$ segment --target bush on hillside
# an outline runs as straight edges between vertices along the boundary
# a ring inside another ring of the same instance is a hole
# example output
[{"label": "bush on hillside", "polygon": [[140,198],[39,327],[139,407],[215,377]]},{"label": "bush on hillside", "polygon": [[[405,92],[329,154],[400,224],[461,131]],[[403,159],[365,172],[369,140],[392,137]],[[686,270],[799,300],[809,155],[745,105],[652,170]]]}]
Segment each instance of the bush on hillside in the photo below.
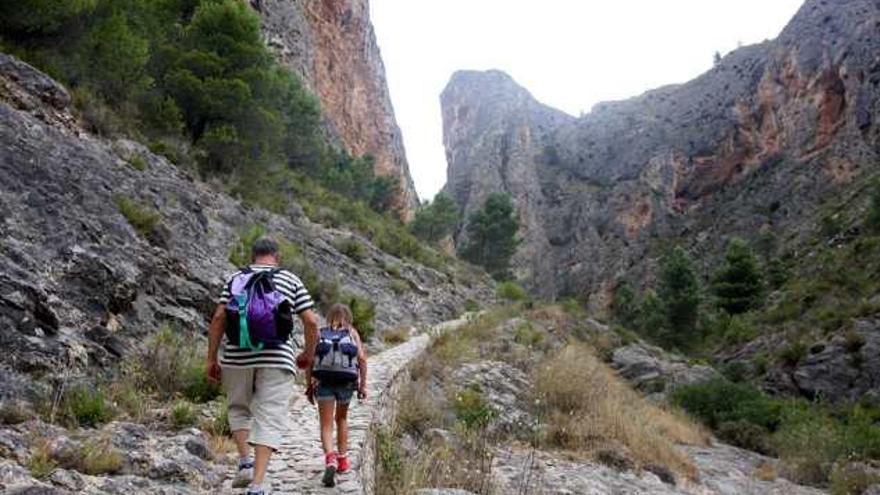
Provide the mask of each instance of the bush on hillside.
[{"label": "bush on hillside", "polygon": [[515,282],[509,281],[505,282],[499,282],[496,286],[496,295],[500,298],[510,302],[518,302],[528,300],[528,294],[525,289]]}]

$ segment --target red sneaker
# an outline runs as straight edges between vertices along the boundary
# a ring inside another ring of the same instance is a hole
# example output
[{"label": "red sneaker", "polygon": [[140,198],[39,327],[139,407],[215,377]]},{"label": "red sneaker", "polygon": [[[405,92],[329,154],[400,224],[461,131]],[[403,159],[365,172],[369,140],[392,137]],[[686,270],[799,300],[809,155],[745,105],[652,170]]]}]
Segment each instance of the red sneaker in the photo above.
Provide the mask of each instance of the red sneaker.
[{"label": "red sneaker", "polygon": [[330,452],[325,455],[325,470],[322,478],[322,482],[325,487],[335,487],[335,475],[337,471],[337,456],[335,452]]},{"label": "red sneaker", "polygon": [[337,473],[343,473],[347,472],[350,468],[350,464],[348,459],[346,455],[339,455],[337,458]]}]

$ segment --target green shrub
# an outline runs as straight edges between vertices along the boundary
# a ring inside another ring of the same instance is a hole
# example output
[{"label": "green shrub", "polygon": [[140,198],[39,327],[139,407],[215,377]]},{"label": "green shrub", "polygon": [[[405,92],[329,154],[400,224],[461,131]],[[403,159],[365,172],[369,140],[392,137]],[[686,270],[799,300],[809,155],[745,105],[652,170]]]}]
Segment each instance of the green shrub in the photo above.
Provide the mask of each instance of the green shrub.
[{"label": "green shrub", "polygon": [[544,333],[538,329],[534,328],[528,321],[516,327],[514,338],[515,342],[528,347],[533,347],[541,344],[544,340]]},{"label": "green shrub", "polygon": [[367,253],[365,247],[356,237],[350,236],[337,242],[336,246],[338,250],[356,262],[362,262]]},{"label": "green shrub", "polygon": [[210,420],[207,421],[201,425],[203,430],[215,436],[228,436],[232,434],[229,426],[228,405],[227,399],[223,398],[216,403],[216,408]]},{"label": "green shrub", "polygon": [[170,412],[170,418],[172,425],[179,428],[182,427],[192,426],[196,421],[196,411],[190,403],[185,401],[178,401],[173,406]]},{"label": "green shrub", "polygon": [[128,222],[136,231],[140,236],[146,236],[152,232],[162,218],[157,211],[141,205],[126,197],[121,195],[116,195],[113,200],[121,214],[126,218]]},{"label": "green shrub", "polygon": [[767,429],[746,420],[736,420],[723,422],[719,424],[717,432],[719,438],[733,445],[768,455],[774,455],[774,448]]},{"label": "green shrub", "polygon": [[524,288],[512,281],[507,281],[505,282],[501,282],[496,285],[496,295],[505,300],[512,302],[524,301],[528,299],[528,295]]},{"label": "green shrub", "polygon": [[59,464],[67,469],[73,469],[88,475],[93,476],[118,473],[122,468],[124,463],[124,458],[120,451],[114,447],[110,439],[104,436],[96,438],[91,438],[74,448],[65,449],[58,454]]},{"label": "green shrub", "polygon": [[723,379],[717,379],[705,383],[681,387],[675,390],[671,396],[672,401],[714,429],[724,422],[744,420],[771,431],[778,427],[782,419],[782,404],[749,384],[733,383]]},{"label": "green shrub", "polygon": [[141,377],[144,388],[156,392],[162,400],[168,400],[181,393],[192,401],[207,402],[220,394],[220,387],[207,381],[204,371],[204,357],[203,346],[198,343],[193,336],[165,326],[148,339],[145,352],[140,356],[143,373]]},{"label": "green shrub", "polygon": [[485,401],[484,396],[479,387],[471,386],[461,390],[456,394],[453,406],[454,411],[458,420],[463,423],[465,427],[471,429],[484,427],[488,425],[496,415],[495,410]]},{"label": "green shrub", "polygon": [[147,163],[145,159],[140,155],[135,155],[130,158],[128,162],[131,167],[139,171],[144,171],[147,167]]},{"label": "green shrub", "polygon": [[79,426],[94,427],[111,420],[115,414],[112,407],[106,399],[104,391],[98,388],[82,385],[78,385],[65,392],[61,402],[61,410],[64,417],[71,423]]},{"label": "green shrub", "polygon": [[778,357],[780,362],[789,366],[795,366],[806,356],[808,348],[802,341],[798,340],[790,343],[779,351]]},{"label": "green shrub", "polygon": [[402,280],[393,280],[390,284],[390,288],[394,293],[399,295],[408,292],[410,289],[410,285],[406,282]]},{"label": "green shrub", "polygon": [[832,495],[860,495],[866,492],[869,487],[880,482],[880,477],[872,467],[862,463],[835,463],[832,469],[830,477],[830,491]]},{"label": "green shrub", "polygon": [[474,312],[479,311],[480,307],[479,303],[476,301],[472,299],[467,299],[464,304],[464,307],[465,311],[470,312]]},{"label": "green shrub", "polygon": [[365,299],[355,295],[350,295],[345,299],[351,311],[353,318],[353,324],[360,334],[362,340],[369,340],[372,336],[375,330],[373,324],[373,320],[375,316],[375,304]]}]

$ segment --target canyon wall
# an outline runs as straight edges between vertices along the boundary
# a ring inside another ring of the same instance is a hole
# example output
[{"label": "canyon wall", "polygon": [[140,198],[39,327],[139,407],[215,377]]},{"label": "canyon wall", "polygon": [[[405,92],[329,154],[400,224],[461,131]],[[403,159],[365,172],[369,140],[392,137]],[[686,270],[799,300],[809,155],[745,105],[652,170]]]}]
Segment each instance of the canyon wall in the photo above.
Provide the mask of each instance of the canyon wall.
[{"label": "canyon wall", "polygon": [[448,169],[447,189],[466,213],[475,209],[492,192],[508,192],[518,205],[523,243],[513,262],[516,275],[535,293],[547,297],[570,295],[587,298],[598,307],[608,305],[614,286],[624,279],[645,283],[651,279],[657,256],[671,243],[685,244],[709,268],[729,237],[785,239],[790,247],[813,230],[824,203],[855,195],[877,169],[880,102],[880,6],[868,0],[807,1],[776,40],[734,50],[703,75],[687,83],[662,87],[628,100],[597,104],[590,113],[576,119],[541,104],[509,77],[498,71],[454,73],[441,98]]},{"label": "canyon wall", "polygon": [[251,5],[261,16],[264,35],[268,44],[283,64],[296,72],[320,101],[326,131],[330,138],[354,155],[370,155],[375,159],[374,169],[378,175],[396,177],[400,191],[394,205],[401,217],[408,220],[418,205],[418,198],[409,170],[400,130],[397,124],[385,77],[385,71],[369,14],[368,0],[251,0]]}]

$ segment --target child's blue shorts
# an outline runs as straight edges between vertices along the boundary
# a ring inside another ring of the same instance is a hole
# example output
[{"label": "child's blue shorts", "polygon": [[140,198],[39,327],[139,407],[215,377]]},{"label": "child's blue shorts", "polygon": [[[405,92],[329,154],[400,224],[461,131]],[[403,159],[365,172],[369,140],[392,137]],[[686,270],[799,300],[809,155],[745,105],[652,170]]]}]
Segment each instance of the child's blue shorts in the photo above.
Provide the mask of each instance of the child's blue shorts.
[{"label": "child's blue shorts", "polygon": [[334,400],[340,404],[348,404],[352,399],[355,389],[355,384],[323,384],[319,382],[316,391],[316,396],[318,401],[323,401]]}]

